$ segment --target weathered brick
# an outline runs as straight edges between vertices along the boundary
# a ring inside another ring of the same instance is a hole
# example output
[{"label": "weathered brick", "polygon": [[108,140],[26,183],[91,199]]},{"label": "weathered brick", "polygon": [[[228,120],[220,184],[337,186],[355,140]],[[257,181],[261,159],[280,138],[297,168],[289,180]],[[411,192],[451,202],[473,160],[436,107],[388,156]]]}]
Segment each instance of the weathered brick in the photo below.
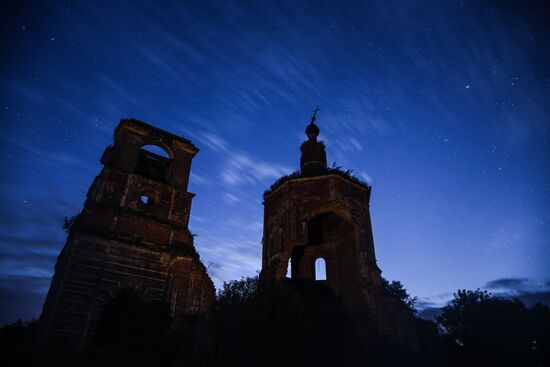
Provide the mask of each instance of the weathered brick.
[{"label": "weathered brick", "polygon": [[[136,120],[122,120],[115,131],[114,144],[107,148],[101,160],[104,167],[91,186],[82,212],[77,216],[58,261],[41,317],[46,338],[69,338],[69,342],[81,345],[92,337],[103,308],[123,289],[130,289],[138,292],[144,300],[166,301],[170,306],[175,326],[182,326],[180,319],[190,314],[208,316],[215,292],[213,284],[195,251],[193,240],[187,227],[193,194],[186,191],[192,158],[199,150],[189,141]],[[168,152],[168,159],[145,152],[140,148],[150,144],[159,145]],[[147,202],[142,201],[142,196],[147,196]]]},{"label": "weathered brick", "polygon": [[319,130],[312,120],[306,131],[309,140],[302,145],[301,171],[278,182],[264,197],[264,224],[261,280],[268,282],[285,278],[290,262],[292,271],[291,278],[307,282],[316,280],[315,265],[317,259],[322,258],[326,265],[326,280],[321,281],[340,296],[361,340],[367,343],[379,334],[414,351],[418,348],[412,314],[385,293],[381,280],[381,271],[376,262],[369,207],[371,187],[359,181],[344,171],[327,168],[324,144],[316,140]]}]

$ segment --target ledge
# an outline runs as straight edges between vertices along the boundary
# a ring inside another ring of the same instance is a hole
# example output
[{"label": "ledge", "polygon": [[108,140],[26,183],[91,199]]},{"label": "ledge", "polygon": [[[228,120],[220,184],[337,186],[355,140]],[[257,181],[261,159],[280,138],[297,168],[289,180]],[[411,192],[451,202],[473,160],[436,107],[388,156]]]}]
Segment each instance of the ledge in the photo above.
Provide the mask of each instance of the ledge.
[{"label": "ledge", "polygon": [[337,167],[338,168],[327,168],[325,172],[320,173],[316,174],[304,174],[300,171],[296,171],[288,175],[280,177],[278,180],[273,183],[269,189],[264,192],[263,197],[264,199],[272,194],[289,182],[298,180],[320,178],[331,176],[335,176],[345,180],[363,189],[370,189],[370,186],[365,182],[353,175],[351,170],[343,170]]}]

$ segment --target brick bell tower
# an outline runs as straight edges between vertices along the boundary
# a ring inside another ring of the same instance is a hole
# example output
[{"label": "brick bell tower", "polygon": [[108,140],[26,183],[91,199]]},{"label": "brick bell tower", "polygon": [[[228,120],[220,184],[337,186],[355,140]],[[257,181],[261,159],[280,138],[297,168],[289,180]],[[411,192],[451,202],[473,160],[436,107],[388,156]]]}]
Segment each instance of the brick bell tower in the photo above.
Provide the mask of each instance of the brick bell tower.
[{"label": "brick bell tower", "polygon": [[371,187],[338,169],[327,168],[325,145],[317,140],[320,130],[315,123],[317,109],[305,131],[308,138],[301,146],[300,171],[278,181],[264,196],[264,222],[262,268],[261,276],[263,281],[273,281],[284,279],[289,273],[292,280],[319,282],[326,284],[340,297],[349,316],[356,328],[356,333],[362,342],[369,343],[380,337],[414,351],[418,348],[413,315],[395,300],[385,294],[381,281],[381,272],[376,261],[369,205],[371,192]]},{"label": "brick bell tower", "polygon": [[[114,144],[106,149],[101,159],[104,167],[91,186],[83,209],[76,218],[71,228],[65,245],[57,260],[55,271],[41,317],[45,335],[49,339],[63,339],[80,346],[92,338],[103,308],[122,290],[136,292],[143,301],[166,301],[169,305],[175,327],[181,326],[185,315],[206,316],[214,299],[214,287],[193,245],[193,238],[188,229],[189,218],[193,194],[187,191],[192,158],[199,151],[190,141],[134,119],[122,119],[115,131]],[[142,149],[145,145],[156,145],[167,153],[167,158]]]}]

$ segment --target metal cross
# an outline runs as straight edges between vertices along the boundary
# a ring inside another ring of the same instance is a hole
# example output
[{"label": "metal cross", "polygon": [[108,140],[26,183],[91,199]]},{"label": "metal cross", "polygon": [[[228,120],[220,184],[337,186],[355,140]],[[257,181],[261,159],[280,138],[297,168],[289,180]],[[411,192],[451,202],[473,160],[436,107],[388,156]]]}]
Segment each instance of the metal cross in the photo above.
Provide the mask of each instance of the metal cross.
[{"label": "metal cross", "polygon": [[320,109],[318,105],[314,110],[313,113],[314,111],[314,116],[316,116],[317,112],[321,110]]},{"label": "metal cross", "polygon": [[314,115],[312,117],[312,122],[315,121],[317,112],[321,110],[320,109],[318,105],[314,110],[313,109]]}]

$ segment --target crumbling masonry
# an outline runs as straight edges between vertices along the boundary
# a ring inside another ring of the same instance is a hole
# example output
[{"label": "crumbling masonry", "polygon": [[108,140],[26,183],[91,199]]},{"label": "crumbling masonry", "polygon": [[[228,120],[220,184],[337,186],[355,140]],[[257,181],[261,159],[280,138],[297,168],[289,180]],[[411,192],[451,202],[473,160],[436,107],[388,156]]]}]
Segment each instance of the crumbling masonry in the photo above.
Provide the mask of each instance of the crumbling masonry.
[{"label": "crumbling masonry", "polygon": [[[324,143],[317,141],[320,130],[315,123],[315,114],[306,129],[308,140],[301,145],[300,171],[278,180],[264,196],[264,217],[262,279],[266,281],[274,281],[286,278],[290,266],[290,278],[303,282],[314,281],[325,283],[341,298],[349,316],[353,320],[359,340],[367,344],[382,338],[411,350],[418,350],[414,319],[411,312],[385,293],[381,281],[381,272],[376,261],[369,205],[371,192],[371,187],[341,170],[328,168]],[[317,280],[315,266],[319,259],[323,260],[319,266],[326,267],[326,279]]]},{"label": "crumbling masonry", "polygon": [[[91,186],[83,209],[71,227],[66,244],[58,258],[54,275],[41,318],[46,336],[51,339],[64,339],[81,346],[91,339],[105,306],[121,291],[129,289],[136,293],[145,301],[164,301],[169,304],[174,326],[181,327],[188,315],[207,316],[215,295],[214,286],[196,252],[188,225],[193,194],[187,191],[191,162],[198,149],[189,141],[133,119],[121,120],[115,131],[113,145],[107,148],[101,160],[104,167]],[[308,139],[301,147],[300,172],[280,179],[264,196],[264,230],[261,280],[267,282],[284,279],[291,265],[290,277],[301,282],[323,282],[340,298],[354,326],[357,337],[366,345],[382,338],[412,350],[418,349],[413,316],[410,311],[385,293],[376,260],[369,207],[371,187],[340,170],[327,168],[325,146],[317,140],[319,133],[314,116],[306,131]],[[316,279],[315,264],[321,258],[326,266],[326,279]],[[142,149],[147,145],[156,145],[168,153],[166,158]]]},{"label": "crumbling masonry", "polygon": [[[115,130],[113,145],[107,148],[100,161],[104,167],[91,186],[83,209],[76,218],[57,262],[54,275],[41,318],[46,337],[50,339],[62,339],[81,347],[92,337],[103,309],[121,290],[130,290],[136,293],[145,301],[164,301],[168,302],[175,327],[188,315],[206,316],[214,299],[214,286],[196,252],[188,225],[193,194],[187,191],[191,162],[199,150],[189,141],[134,119],[123,119]],[[167,153],[167,158],[142,149],[145,145],[156,145]]]}]

